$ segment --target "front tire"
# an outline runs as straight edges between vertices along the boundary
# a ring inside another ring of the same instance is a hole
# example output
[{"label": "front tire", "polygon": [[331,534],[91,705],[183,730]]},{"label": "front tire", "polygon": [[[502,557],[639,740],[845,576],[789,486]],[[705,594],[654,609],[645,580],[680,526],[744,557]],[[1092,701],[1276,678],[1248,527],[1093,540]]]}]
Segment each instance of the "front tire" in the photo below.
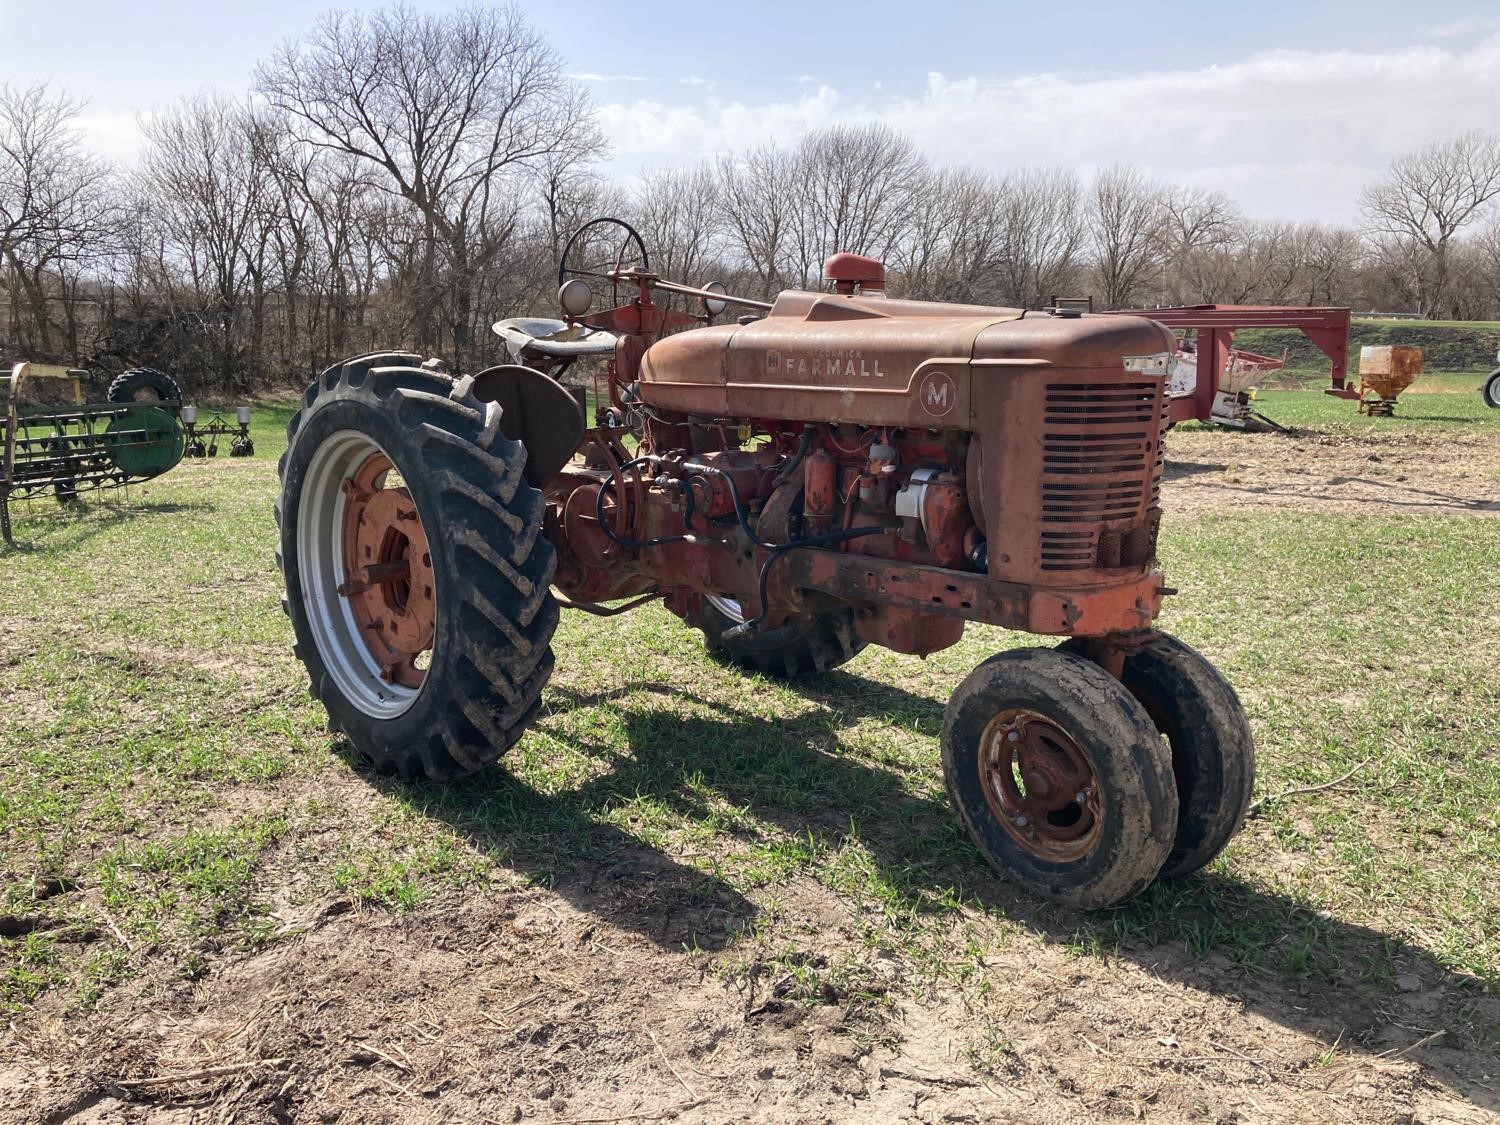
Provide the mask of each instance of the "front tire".
[{"label": "front tire", "polygon": [[518,740],[535,717],[554,662],[550,645],[559,611],[549,588],[555,565],[553,548],[542,534],[543,497],[524,480],[525,448],[501,433],[499,407],[474,400],[466,384],[413,366],[417,357],[396,354],[366,357],[331,368],[310,387],[288,426],[288,449],[280,461],[279,555],[298,654],[309,672],[312,695],[326,706],[331,728],[344,734],[362,759],[379,771],[440,780],[461,776],[494,761]]},{"label": "front tire", "polygon": [[976,845],[996,870],[1034,893],[1078,910],[1112,906],[1143,890],[1157,875],[1171,850],[1177,821],[1177,799],[1169,752],[1142,706],[1112,677],[1084,658],[1052,649],[1021,649],[1002,653],[980,664],[955,691],[945,712],[941,740],[943,773],[950,800]]},{"label": "front tire", "polygon": [[[1158,633],[1126,656],[1121,682],[1144,708],[1169,744],[1178,797],[1179,815],[1173,848],[1161,871],[1161,878],[1182,878],[1211,863],[1243,825],[1252,798],[1255,775],[1254,737],[1236,692],[1222,674],[1197,650],[1170,634]],[[1082,654],[1082,645],[1074,639],[1060,646],[1061,651]]]},{"label": "front tire", "polygon": [[1500,409],[1500,370],[1496,370],[1489,376],[1482,389],[1482,394],[1485,402],[1491,408]]}]

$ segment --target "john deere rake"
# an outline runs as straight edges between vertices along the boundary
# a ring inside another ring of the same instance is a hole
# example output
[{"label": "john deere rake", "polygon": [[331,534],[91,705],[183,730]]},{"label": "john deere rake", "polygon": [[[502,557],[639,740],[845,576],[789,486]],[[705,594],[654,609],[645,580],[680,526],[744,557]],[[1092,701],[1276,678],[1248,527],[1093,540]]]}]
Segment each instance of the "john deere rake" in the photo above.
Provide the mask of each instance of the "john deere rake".
[{"label": "john deere rake", "polygon": [[[4,410],[0,443],[0,532],[7,543],[13,543],[9,502],[51,494],[60,504],[74,501],[83,493],[150,479],[173,468],[183,456],[186,437],[179,417],[181,393],[170,376],[146,368],[120,375],[111,386],[107,403],[83,403],[76,372],[21,362],[0,377],[0,403]],[[25,401],[43,384],[67,386],[71,404],[51,405]]]}]

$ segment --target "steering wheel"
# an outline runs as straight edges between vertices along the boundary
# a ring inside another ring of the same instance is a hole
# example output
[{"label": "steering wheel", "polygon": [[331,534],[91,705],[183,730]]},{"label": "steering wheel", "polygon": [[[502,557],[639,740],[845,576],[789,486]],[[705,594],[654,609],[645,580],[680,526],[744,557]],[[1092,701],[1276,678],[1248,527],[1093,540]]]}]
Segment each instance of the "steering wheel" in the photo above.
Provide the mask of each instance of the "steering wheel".
[{"label": "steering wheel", "polygon": [[558,286],[560,290],[570,278],[593,278],[611,281],[613,304],[619,304],[618,278],[610,276],[634,268],[650,272],[649,256],[639,233],[625,221],[609,217],[602,217],[591,220],[575,231],[564,246],[558,268]]}]

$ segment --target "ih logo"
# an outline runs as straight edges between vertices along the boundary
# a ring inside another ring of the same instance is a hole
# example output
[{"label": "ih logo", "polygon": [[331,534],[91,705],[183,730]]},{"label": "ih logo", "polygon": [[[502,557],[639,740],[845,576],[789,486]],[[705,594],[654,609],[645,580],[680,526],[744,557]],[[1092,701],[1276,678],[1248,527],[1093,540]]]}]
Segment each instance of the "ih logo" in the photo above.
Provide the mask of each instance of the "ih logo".
[{"label": "ih logo", "polygon": [[953,379],[945,371],[933,370],[926,374],[919,386],[918,397],[926,413],[934,417],[941,417],[951,413],[956,404],[957,392]]}]

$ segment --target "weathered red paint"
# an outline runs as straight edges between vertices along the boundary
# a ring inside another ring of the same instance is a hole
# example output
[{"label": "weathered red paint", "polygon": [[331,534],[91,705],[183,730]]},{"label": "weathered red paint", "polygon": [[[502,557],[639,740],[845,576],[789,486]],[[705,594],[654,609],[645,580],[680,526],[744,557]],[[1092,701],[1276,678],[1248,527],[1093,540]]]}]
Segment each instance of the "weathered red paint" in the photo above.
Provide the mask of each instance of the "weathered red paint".
[{"label": "weathered red paint", "polygon": [[[640,285],[636,301],[583,318],[584,324],[621,333],[608,374],[608,401],[633,414],[639,447],[626,454],[616,429],[600,426],[586,435],[587,462],[567,467],[548,484],[548,533],[560,547],[556,586],[572,600],[598,602],[658,589],[675,613],[690,614],[707,593],[730,597],[771,624],[847,604],[866,640],[921,655],[957,642],[968,620],[1041,633],[1106,638],[1148,628],[1160,609],[1164,586],[1154,565],[1164,416],[1163,377],[1125,369],[1125,358],[1175,352],[1175,339],[1163,325],[1138,316],[1058,316],[1015,309],[896,300],[868,292],[884,278],[876,263],[849,257],[829,262],[828,275],[848,293],[785,292],[761,320],[680,331],[708,319],[665,311],[651,301],[653,274],[622,274]],[[778,546],[843,530],[860,536],[781,551]]]}]

